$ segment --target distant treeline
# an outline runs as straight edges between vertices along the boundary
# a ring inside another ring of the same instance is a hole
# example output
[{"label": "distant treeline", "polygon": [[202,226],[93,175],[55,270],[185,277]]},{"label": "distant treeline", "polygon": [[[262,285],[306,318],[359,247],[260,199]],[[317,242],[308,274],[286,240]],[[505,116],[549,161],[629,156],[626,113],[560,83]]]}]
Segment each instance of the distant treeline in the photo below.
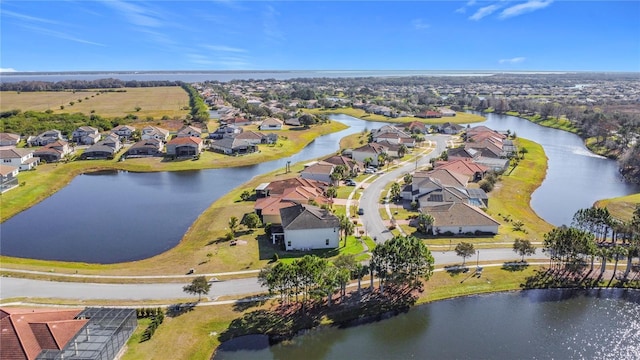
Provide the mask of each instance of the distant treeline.
[{"label": "distant treeline", "polygon": [[56,129],[61,131],[65,136],[70,136],[76,128],[87,125],[95,127],[102,131],[107,131],[116,126],[130,123],[135,119],[135,115],[129,115],[124,118],[104,118],[96,114],[86,115],[79,113],[67,114],[69,113],[55,114],[51,112],[45,112],[12,110],[0,112],[0,123],[2,124],[0,131],[18,134],[22,136],[36,135],[48,130]]},{"label": "distant treeline", "polygon": [[56,82],[34,81],[11,82],[7,83],[0,83],[0,91],[22,91],[26,92],[39,91],[55,91],[74,90],[97,89],[109,89],[130,87],[134,88],[139,87],[151,87],[174,86],[179,86],[184,83],[180,81],[153,81],[123,80],[110,78],[105,79],[91,80],[68,80]]}]

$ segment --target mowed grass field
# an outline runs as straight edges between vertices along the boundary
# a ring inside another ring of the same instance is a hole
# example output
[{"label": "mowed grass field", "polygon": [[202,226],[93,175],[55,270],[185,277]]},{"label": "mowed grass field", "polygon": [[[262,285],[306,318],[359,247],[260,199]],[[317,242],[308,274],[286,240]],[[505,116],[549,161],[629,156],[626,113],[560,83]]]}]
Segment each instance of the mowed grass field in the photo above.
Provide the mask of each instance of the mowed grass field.
[{"label": "mowed grass field", "polygon": [[189,96],[180,86],[165,87],[125,88],[100,93],[100,89],[94,90],[59,91],[27,92],[4,91],[0,93],[0,112],[14,109],[38,111],[50,110],[56,113],[78,113],[91,114],[92,112],[105,118],[122,117],[133,114],[142,119],[150,118],[159,119],[166,115],[172,118],[178,117],[183,118],[190,110],[182,110],[189,105]]}]

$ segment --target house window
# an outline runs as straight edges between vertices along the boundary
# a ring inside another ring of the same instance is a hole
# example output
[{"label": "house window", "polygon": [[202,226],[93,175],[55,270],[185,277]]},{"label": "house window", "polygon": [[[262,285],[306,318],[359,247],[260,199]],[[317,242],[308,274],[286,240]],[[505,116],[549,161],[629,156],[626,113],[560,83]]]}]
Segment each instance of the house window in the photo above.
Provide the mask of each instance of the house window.
[{"label": "house window", "polygon": [[459,233],[462,233],[462,227],[459,227]]},{"label": "house window", "polygon": [[288,247],[291,247],[291,241],[288,241],[287,244]]},{"label": "house window", "polygon": [[329,239],[326,239],[326,246],[330,245],[329,244]]},{"label": "house window", "polygon": [[13,161],[10,159],[3,159],[3,162],[6,163],[10,163]]}]

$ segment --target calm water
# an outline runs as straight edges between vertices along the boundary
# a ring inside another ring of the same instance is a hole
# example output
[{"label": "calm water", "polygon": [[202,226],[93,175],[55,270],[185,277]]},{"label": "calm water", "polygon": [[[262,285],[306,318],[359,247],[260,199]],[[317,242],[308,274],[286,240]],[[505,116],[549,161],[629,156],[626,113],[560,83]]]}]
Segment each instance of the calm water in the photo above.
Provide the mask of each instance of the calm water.
[{"label": "calm water", "polygon": [[406,313],[387,320],[345,329],[330,328],[312,331],[289,342],[253,350],[225,351],[227,347],[242,346],[243,338],[233,344],[223,344],[213,358],[217,360],[248,359],[501,359],[640,359],[640,291],[610,290],[589,291],[559,290],[537,290],[466,297],[437,302],[417,307]]},{"label": "calm water", "polygon": [[496,130],[510,130],[519,136],[533,141],[542,145],[548,158],[548,170],[543,184],[532,194],[531,205],[534,211],[549,223],[558,226],[565,224],[570,225],[572,217],[578,209],[591,207],[598,200],[631,194],[640,192],[640,186],[623,182],[618,170],[618,165],[615,161],[601,157],[590,152],[584,145],[580,137],[574,134],[541,126],[517,117],[493,114],[486,114],[487,121],[481,124]]},{"label": "calm water", "polygon": [[[106,174],[78,176],[66,187],[49,198],[3,223],[1,227],[0,251],[2,255],[40,259],[103,263],[112,263],[136,260],[154,256],[171,248],[179,242],[188,228],[209,205],[224,194],[255,176],[284,167],[287,161],[294,163],[326,155],[338,150],[339,140],[346,135],[367,129],[378,128],[385,124],[364,121],[344,115],[331,117],[348,125],[350,129],[318,138],[299,153],[291,157],[248,167],[182,172],[140,173],[114,172]],[[492,128],[515,131],[518,135],[542,144],[549,159],[547,177],[540,188],[533,194],[532,205],[537,214],[554,225],[568,224],[576,210],[591,206],[595,200],[620,196],[640,191],[637,187],[623,183],[618,175],[616,162],[590,154],[577,136],[566,132],[539,126],[517,117],[488,114],[488,120],[483,124]]]},{"label": "calm water", "polygon": [[115,263],[147,258],[166,251],[178,244],[189,227],[212,202],[255,176],[284,167],[287,161],[294,163],[330,154],[339,149],[339,140],[346,135],[385,124],[368,122],[345,116],[338,116],[335,118],[351,127],[342,131],[317,138],[304,149],[291,157],[246,167],[194,171],[145,173],[113,172],[78,176],[67,186],[42,202],[2,223],[1,227],[0,250],[1,255],[39,259],[102,263]]},{"label": "calm water", "polygon": [[[497,73],[490,71],[458,71],[398,70],[394,71],[386,70],[338,70],[332,71],[326,70],[306,71],[214,71],[156,72],[134,72],[88,73],[4,73],[0,74],[0,82],[40,81],[55,82],[69,80],[77,80],[88,81],[109,78],[115,78],[125,81],[135,80],[140,81],[176,81],[193,82],[214,81],[227,82],[233,80],[262,80],[267,79],[286,80],[296,78],[342,78],[365,77],[395,77],[418,76],[489,76]],[[549,72],[512,72],[516,74],[547,73]]]}]

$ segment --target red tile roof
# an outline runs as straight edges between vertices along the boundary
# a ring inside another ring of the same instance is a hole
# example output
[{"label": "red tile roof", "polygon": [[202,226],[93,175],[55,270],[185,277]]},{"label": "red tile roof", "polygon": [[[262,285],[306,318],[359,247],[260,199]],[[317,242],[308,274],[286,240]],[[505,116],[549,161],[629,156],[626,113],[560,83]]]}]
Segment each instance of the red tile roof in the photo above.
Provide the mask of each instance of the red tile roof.
[{"label": "red tile roof", "polygon": [[66,344],[88,320],[75,320],[75,317],[83,310],[79,309],[61,310],[53,309],[19,308],[3,307],[0,311],[0,352],[0,360],[35,359],[43,349],[62,349]]}]

